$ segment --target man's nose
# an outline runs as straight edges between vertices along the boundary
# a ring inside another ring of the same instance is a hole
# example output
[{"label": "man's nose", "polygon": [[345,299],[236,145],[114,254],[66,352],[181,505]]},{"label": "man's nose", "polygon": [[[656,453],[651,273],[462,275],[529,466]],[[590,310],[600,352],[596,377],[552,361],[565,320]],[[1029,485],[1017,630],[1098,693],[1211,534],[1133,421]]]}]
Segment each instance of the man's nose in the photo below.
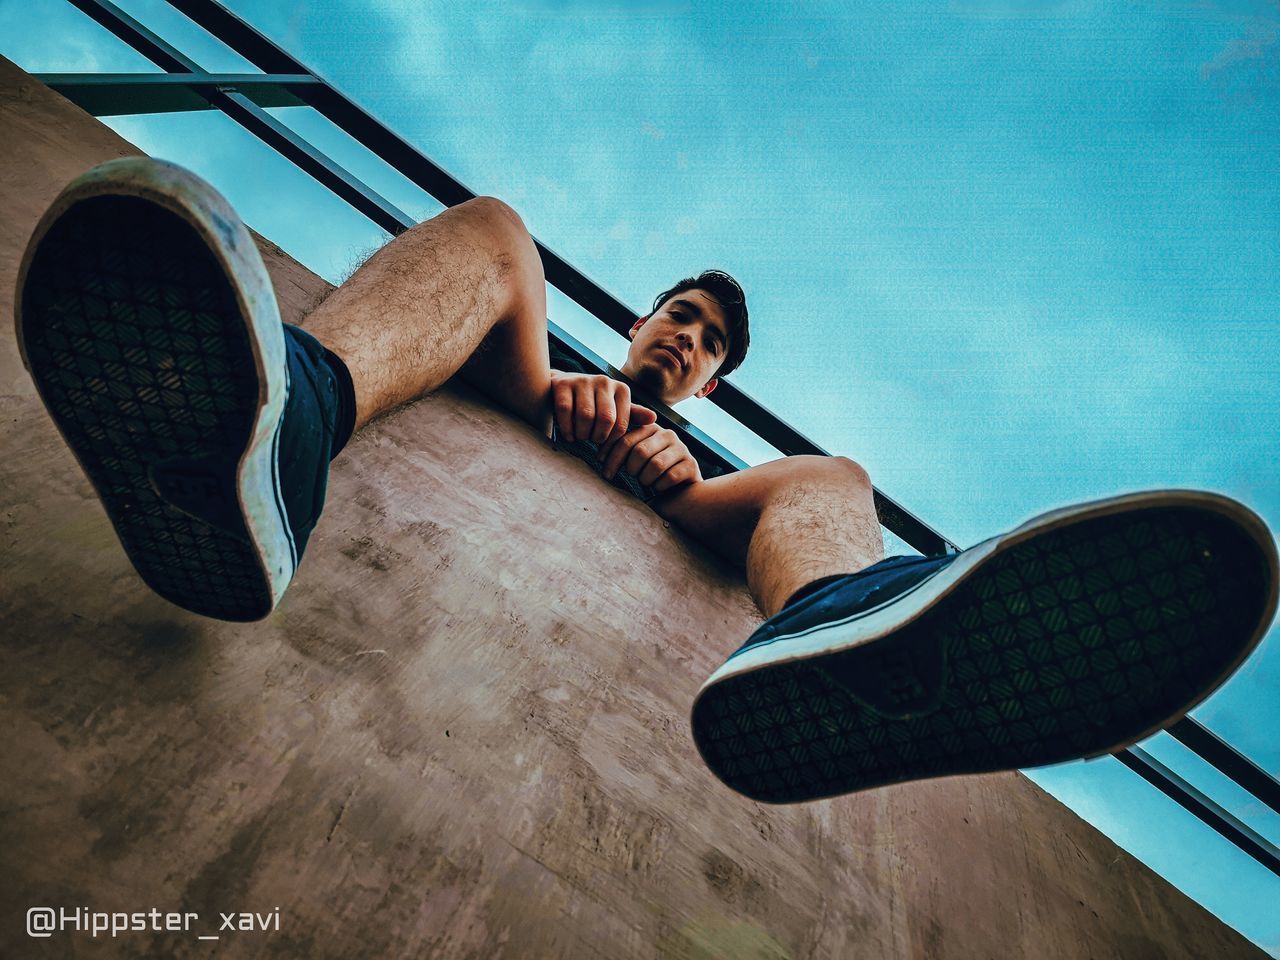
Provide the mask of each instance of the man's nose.
[{"label": "man's nose", "polygon": [[693,347],[693,339],[691,335],[684,331],[678,331],[676,337],[676,339],[681,348],[691,352]]}]

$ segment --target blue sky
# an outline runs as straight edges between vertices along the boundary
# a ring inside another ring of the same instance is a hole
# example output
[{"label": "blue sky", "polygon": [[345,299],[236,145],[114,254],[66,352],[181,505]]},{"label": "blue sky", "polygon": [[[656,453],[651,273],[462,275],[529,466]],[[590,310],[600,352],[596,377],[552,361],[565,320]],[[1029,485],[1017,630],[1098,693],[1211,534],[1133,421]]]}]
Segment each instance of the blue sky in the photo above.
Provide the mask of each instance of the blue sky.
[{"label": "blue sky", "polygon": [[[227,3],[478,191],[512,202],[537,236],[638,310],[673,279],[712,265],[733,271],[749,291],[753,352],[732,380],[829,449],[861,461],[881,488],[961,545],[975,542],[1062,503],[1165,485],[1214,489],[1244,500],[1280,531],[1280,319],[1280,4],[1245,0],[1129,4],[1019,0],[846,4],[641,2],[410,3],[406,0],[237,0]],[[1035,772],[1034,779],[1219,915],[1280,957],[1280,882],[1110,760]],[[250,223],[331,280],[386,237],[220,116],[188,115],[111,121],[131,141],[202,172],[230,197]],[[154,70],[61,0],[0,0],[0,52],[32,71]],[[1274,637],[1196,716],[1272,773],[1280,769],[1280,642]],[[439,208],[302,109],[277,113],[417,216]],[[120,3],[211,70],[247,67],[157,0]],[[1165,736],[1148,748],[1277,842],[1280,819],[1235,793]],[[607,357],[621,359],[622,341],[553,298],[551,315]],[[694,401],[683,410],[754,461],[772,455]]]}]

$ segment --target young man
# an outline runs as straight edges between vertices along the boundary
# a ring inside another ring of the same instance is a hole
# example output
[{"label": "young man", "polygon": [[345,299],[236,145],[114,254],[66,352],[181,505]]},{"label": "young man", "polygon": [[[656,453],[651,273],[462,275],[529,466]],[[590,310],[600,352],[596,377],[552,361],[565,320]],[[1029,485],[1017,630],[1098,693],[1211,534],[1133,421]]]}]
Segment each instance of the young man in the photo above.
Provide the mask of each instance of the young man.
[{"label": "young man", "polygon": [[[883,557],[867,472],[845,458],[793,457],[707,480],[681,440],[632,399],[627,383],[549,369],[544,278],[539,257],[518,215],[497,200],[481,198],[443,212],[386,245],[311,315],[306,332],[281,325],[267,275],[247,230],[211,187],[178,167],[142,158],[105,163],[68,187],[38,225],[19,276],[18,333],[25,362],[50,413],[91,479],[134,566],[157,592],[190,611],[237,621],[267,616],[286,589],[324,504],[328,464],[356,429],[460,373],[534,428],[599,445],[606,477],[624,471],[657,491],[654,509],[744,567],[748,585],[767,622],[706,682],[692,709],[694,739],[711,769],[732,788],[769,803],[799,801],[920,777],[1037,765],[1112,751],[1169,724],[1223,682],[1259,642],[1276,608],[1276,546],[1259,517],[1226,497],[1184,490],[1132,495],[1058,510],[952,557]],[[747,351],[747,310],[736,282],[711,271],[668,290],[634,326],[623,375],[667,403],[708,394]]]}]

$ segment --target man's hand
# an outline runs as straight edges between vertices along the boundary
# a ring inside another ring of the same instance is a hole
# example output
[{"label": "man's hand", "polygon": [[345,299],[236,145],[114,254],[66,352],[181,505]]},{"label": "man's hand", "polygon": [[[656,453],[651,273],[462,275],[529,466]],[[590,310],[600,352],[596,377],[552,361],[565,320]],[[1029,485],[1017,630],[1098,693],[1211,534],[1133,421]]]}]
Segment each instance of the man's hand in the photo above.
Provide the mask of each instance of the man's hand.
[{"label": "man's hand", "polygon": [[611,480],[621,468],[636,478],[640,484],[652,487],[660,493],[678,486],[702,481],[700,469],[696,460],[673,430],[662,428],[653,422],[632,429],[624,435],[604,445],[601,451],[603,462],[602,475]]},{"label": "man's hand", "polygon": [[551,403],[558,432],[567,441],[591,441],[599,444],[620,438],[631,428],[656,423],[656,415],[652,410],[631,402],[630,390],[627,385],[603,375],[578,374],[552,370],[551,378]]}]

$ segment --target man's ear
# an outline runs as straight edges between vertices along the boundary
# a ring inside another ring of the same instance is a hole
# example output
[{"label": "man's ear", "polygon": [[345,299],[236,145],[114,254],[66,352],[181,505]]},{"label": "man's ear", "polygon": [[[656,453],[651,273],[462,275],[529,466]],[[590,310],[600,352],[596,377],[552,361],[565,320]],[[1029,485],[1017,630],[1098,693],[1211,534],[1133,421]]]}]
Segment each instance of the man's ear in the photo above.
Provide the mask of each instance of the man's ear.
[{"label": "man's ear", "polygon": [[628,335],[629,339],[634,339],[641,326],[649,319],[649,314],[638,318],[630,329]]},{"label": "man's ear", "polygon": [[706,397],[715,389],[718,384],[718,380],[714,378],[710,380],[694,394],[694,397],[701,399]]}]

